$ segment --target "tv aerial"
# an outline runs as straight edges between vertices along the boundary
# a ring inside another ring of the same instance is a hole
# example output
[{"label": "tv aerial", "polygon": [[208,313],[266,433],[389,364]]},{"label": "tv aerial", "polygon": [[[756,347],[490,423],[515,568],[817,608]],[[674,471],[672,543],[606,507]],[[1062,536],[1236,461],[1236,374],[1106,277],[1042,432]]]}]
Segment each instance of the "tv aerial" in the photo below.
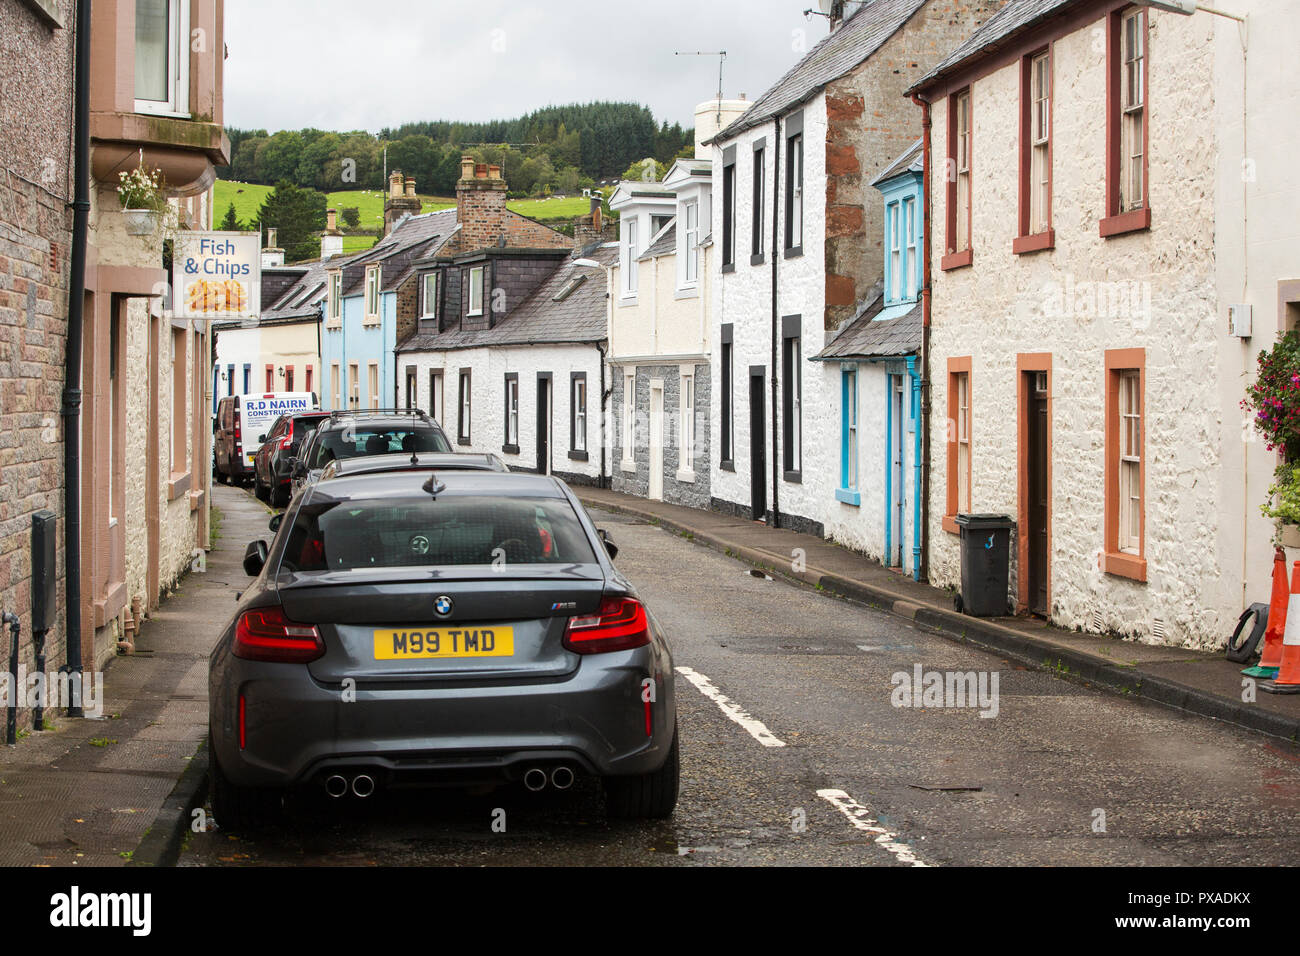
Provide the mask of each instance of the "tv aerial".
[{"label": "tv aerial", "polygon": [[721,110],[723,95],[723,66],[727,55],[726,51],[705,52],[699,51],[691,52],[675,51],[674,56],[693,56],[710,57],[715,56],[719,57],[719,76],[717,98],[718,103],[717,110],[717,122],[721,125]]}]

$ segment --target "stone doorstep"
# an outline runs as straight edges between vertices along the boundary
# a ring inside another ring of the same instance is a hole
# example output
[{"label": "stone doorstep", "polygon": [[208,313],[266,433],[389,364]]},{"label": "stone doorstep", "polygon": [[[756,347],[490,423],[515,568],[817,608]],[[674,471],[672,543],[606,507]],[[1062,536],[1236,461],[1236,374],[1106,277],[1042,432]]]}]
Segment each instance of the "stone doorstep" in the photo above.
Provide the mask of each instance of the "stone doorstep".
[{"label": "stone doorstep", "polygon": [[[870,582],[843,576],[815,566],[813,551],[838,547],[810,536],[701,511],[699,520],[678,513],[689,509],[646,502],[602,490],[585,488],[575,490],[583,504],[648,520],[700,543],[782,576],[897,615],[959,642],[970,642],[1067,679],[1097,684],[1125,695],[1142,698],[1267,734],[1300,742],[1300,695],[1285,697],[1259,692],[1253,705],[1241,701],[1240,667],[1211,652],[1143,644],[1066,631],[1041,621],[1012,618],[975,618],[954,611],[948,593],[900,577],[896,585],[873,574]],[[790,554],[738,542],[737,538],[769,535],[808,540],[809,563],[803,572],[793,571]]]}]

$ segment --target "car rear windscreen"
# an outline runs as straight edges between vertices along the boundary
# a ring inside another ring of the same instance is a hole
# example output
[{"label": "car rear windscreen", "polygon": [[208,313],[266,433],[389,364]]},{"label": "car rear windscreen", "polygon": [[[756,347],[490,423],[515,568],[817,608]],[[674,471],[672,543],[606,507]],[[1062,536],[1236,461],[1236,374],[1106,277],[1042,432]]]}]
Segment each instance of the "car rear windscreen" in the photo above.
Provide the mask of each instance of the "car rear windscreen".
[{"label": "car rear windscreen", "polygon": [[439,498],[416,498],[361,500],[307,504],[301,509],[290,532],[281,565],[283,570],[301,572],[388,568],[412,568],[483,565],[506,568],[512,565],[595,564],[594,553],[571,505],[565,499],[518,497],[445,495]]},{"label": "car rear windscreen", "polygon": [[439,432],[429,427],[350,426],[342,429],[332,430],[319,436],[313,449],[309,468],[322,469],[332,461],[360,457],[397,453],[451,453],[451,448]]}]

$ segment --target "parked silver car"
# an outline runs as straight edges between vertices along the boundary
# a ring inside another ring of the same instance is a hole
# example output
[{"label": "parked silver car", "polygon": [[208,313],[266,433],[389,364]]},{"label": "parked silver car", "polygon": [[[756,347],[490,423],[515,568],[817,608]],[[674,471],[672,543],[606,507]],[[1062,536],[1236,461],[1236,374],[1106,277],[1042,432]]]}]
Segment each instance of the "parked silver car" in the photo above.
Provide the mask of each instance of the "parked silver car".
[{"label": "parked silver car", "polygon": [[467,461],[461,468],[376,470],[378,463],[317,482],[293,500],[272,541],[249,544],[244,569],[256,577],[215,646],[210,663],[210,727],[213,808],[221,824],[234,830],[270,821],[290,787],[318,787],[335,798],[364,798],[384,787],[520,783],[532,790],[569,787],[581,773],[602,778],[611,817],[665,817],[676,805],[679,765],[672,657],[655,619],[611,561],[618,551],[563,482],[553,477],[500,471]]}]

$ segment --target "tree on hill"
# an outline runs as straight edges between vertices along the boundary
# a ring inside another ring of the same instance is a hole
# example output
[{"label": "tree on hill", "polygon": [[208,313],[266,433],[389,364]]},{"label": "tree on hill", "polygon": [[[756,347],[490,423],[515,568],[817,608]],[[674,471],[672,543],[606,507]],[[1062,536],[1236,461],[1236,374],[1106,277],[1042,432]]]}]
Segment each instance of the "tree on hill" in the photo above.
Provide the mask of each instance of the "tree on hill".
[{"label": "tree on hill", "polygon": [[259,217],[261,225],[266,228],[277,228],[277,243],[286,251],[286,260],[291,262],[317,258],[321,252],[317,234],[324,230],[326,223],[327,196],[313,189],[301,188],[288,181],[281,181],[267,197],[260,210]]},{"label": "tree on hill", "polygon": [[238,219],[234,203],[231,202],[220,226],[220,230],[234,232],[242,231],[242,227]]},{"label": "tree on hill", "polygon": [[344,207],[341,211],[341,215],[345,225],[352,229],[356,229],[360,223],[360,215],[358,207]]}]

